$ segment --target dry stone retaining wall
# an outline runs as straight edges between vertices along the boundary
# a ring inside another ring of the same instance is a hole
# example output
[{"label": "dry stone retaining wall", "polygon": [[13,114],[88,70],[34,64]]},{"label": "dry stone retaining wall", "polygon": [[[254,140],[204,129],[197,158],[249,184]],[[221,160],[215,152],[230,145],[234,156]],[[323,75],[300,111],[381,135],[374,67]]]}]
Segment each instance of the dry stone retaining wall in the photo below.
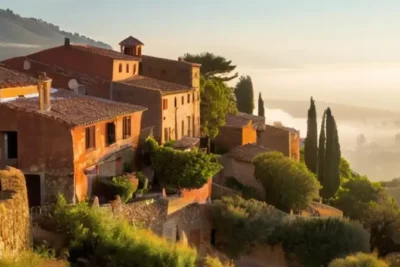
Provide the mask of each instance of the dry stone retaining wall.
[{"label": "dry stone retaining wall", "polygon": [[0,183],[2,190],[0,193],[0,258],[6,254],[12,256],[17,254],[24,250],[28,249],[31,245],[32,239],[27,192],[24,174],[19,170],[14,168],[8,167],[4,170],[0,170]]}]

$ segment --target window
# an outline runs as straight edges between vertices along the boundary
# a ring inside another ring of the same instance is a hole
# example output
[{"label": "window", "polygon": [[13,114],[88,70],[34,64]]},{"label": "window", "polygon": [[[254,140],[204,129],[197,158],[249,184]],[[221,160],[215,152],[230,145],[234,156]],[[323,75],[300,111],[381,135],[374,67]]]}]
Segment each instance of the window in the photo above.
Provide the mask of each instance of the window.
[{"label": "window", "polygon": [[133,74],[136,74],[136,64],[133,64]]},{"label": "window", "polygon": [[189,116],[187,117],[188,121],[188,134],[187,134],[190,138],[191,134],[191,117]]},{"label": "window", "polygon": [[122,70],[122,63],[120,63],[119,66],[119,71],[121,74]]},{"label": "window", "polygon": [[126,64],[126,73],[129,73],[129,64]]},{"label": "window", "polygon": [[192,98],[193,98],[192,101],[195,102],[195,93],[193,93]]},{"label": "window", "polygon": [[169,132],[170,134],[169,128],[164,128],[164,141],[166,142],[170,141],[170,137]]},{"label": "window", "polygon": [[85,133],[86,149],[90,149],[95,148],[95,126],[90,126],[85,129]]},{"label": "window", "polygon": [[188,94],[187,97],[187,103],[190,103],[190,94]]},{"label": "window", "polygon": [[162,105],[162,109],[164,110],[168,109],[168,99],[163,99]]},{"label": "window", "polygon": [[175,96],[174,103],[174,107],[177,107],[177,98]]},{"label": "window", "polygon": [[131,117],[129,116],[123,118],[123,137],[124,139],[130,137],[131,135]]},{"label": "window", "polygon": [[106,124],[106,144],[107,146],[112,144],[116,142],[115,129],[115,124],[114,122],[110,122]]},{"label": "window", "polygon": [[200,92],[197,92],[197,100],[200,100]]},{"label": "window", "polygon": [[182,120],[181,125],[181,136],[182,138],[185,134],[184,127],[184,120]]},{"label": "window", "polygon": [[184,96],[182,96],[182,100],[181,101],[183,106],[184,104]]}]

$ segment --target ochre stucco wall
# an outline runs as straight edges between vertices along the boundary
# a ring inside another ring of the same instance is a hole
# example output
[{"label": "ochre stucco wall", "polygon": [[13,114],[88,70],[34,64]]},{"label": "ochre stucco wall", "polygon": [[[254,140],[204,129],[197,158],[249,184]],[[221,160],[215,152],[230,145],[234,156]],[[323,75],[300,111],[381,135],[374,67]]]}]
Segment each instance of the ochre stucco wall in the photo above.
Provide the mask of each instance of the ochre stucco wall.
[{"label": "ochre stucco wall", "polygon": [[291,141],[291,147],[290,145],[291,151],[291,157],[297,161],[300,161],[300,138],[298,133],[293,133],[293,131],[290,135]]},{"label": "ochre stucco wall", "polygon": [[33,85],[35,86],[14,87],[10,88],[0,88],[0,99],[4,98],[13,97],[17,97],[20,95],[33,94],[38,93],[38,90],[37,85]]},{"label": "ochre stucco wall", "polygon": [[[114,60],[113,63],[113,67],[112,80],[115,81],[123,80],[133,76],[136,76],[138,73],[139,62],[135,61],[125,60]],[[119,67],[121,63],[122,65],[122,72],[119,72],[120,68]],[[129,66],[127,72],[127,65]],[[135,70],[135,74],[134,75],[133,70]]]},{"label": "ochre stucco wall", "polygon": [[238,146],[250,143],[257,143],[257,133],[250,121],[250,123],[242,128],[234,127],[223,126],[219,128],[219,132],[214,141],[217,147],[224,149],[231,149]]},{"label": "ochre stucco wall", "polygon": [[290,157],[291,156],[290,145],[290,132],[286,130],[275,127],[274,126],[266,125],[266,127],[265,131],[261,132],[259,136],[261,137],[257,140],[258,144],[262,145],[271,149],[276,150],[283,153],[286,157]]},{"label": "ochre stucco wall", "polygon": [[[124,139],[123,136],[123,116],[119,117],[114,120],[104,121],[94,124],[95,128],[95,137],[96,149],[86,150],[85,135],[85,128],[94,125],[90,125],[83,127],[77,127],[72,130],[73,141],[74,145],[73,149],[74,151],[74,162],[75,184],[75,192],[79,201],[84,200],[87,195],[88,189],[88,179],[84,172],[85,168],[96,166],[105,156],[118,152],[117,154],[125,152],[121,151],[124,148],[136,150],[139,138],[142,112],[131,114],[126,116],[132,116],[131,123],[131,137]],[[115,122],[116,136],[116,143],[109,146],[106,145],[106,122]],[[116,162],[111,162],[110,165],[116,165]],[[120,165],[124,165],[122,161]]]},{"label": "ochre stucco wall", "polygon": [[[188,136],[188,117],[190,117],[190,136],[199,136],[199,119],[200,121],[199,113],[195,114],[195,110],[199,109],[200,103],[194,91],[189,92],[165,95],[161,98],[168,100],[168,108],[162,111],[162,143],[166,142],[165,141],[165,128],[170,128],[170,140],[176,140],[180,139],[184,136]],[[182,120],[184,124],[184,134],[182,135]],[[190,103],[188,103],[188,95],[190,98]],[[175,99],[176,101],[176,108],[175,105]],[[184,101],[182,102],[182,96]]]}]

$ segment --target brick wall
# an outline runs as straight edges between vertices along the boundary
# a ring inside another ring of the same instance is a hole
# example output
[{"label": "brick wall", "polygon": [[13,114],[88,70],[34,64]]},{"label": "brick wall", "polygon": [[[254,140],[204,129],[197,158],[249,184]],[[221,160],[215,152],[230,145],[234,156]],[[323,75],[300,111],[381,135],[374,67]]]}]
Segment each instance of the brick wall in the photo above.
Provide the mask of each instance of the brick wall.
[{"label": "brick wall", "polygon": [[27,192],[25,184],[25,179],[21,171],[13,168],[8,168],[5,170],[0,170],[0,183],[3,191],[0,191],[0,258],[6,255],[9,256],[15,256],[30,247],[32,242],[32,237],[29,214]]}]

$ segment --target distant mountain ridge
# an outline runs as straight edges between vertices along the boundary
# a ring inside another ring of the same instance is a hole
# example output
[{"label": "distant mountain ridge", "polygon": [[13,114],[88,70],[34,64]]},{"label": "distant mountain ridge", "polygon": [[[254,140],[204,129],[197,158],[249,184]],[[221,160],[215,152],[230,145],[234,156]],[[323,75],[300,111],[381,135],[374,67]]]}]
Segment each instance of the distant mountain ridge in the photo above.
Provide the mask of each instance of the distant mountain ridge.
[{"label": "distant mountain ridge", "polygon": [[110,49],[112,49],[111,46],[103,42],[94,40],[86,36],[61,30],[59,26],[47,22],[40,19],[22,17],[9,9],[0,9],[0,60],[12,57],[24,55],[32,53],[51,47],[63,44],[65,37],[69,37],[72,43],[83,44],[88,44],[94,46]]},{"label": "distant mountain ridge", "polygon": [[[323,111],[328,107],[330,107],[335,115],[336,118],[342,120],[350,120],[359,121],[381,119],[396,119],[400,118],[400,112],[374,108],[356,106],[334,103],[329,103],[317,100],[316,98],[317,116],[322,117]],[[310,103],[309,101],[298,101],[270,99],[264,99],[265,107],[269,109],[280,109],[288,113],[292,116],[296,118],[306,118],[308,110]]]}]

